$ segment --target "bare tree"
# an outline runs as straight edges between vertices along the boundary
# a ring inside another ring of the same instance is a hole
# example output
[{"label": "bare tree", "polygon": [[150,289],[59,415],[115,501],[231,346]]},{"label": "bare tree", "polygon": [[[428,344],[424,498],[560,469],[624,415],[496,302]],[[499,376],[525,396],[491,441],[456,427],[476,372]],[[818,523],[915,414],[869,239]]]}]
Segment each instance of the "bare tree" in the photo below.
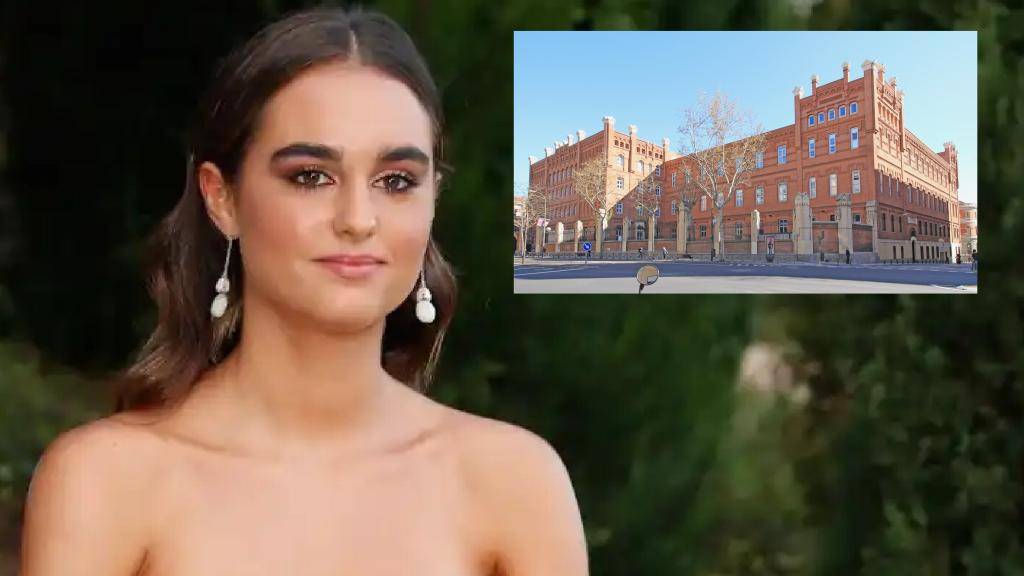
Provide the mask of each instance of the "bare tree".
[{"label": "bare tree", "polygon": [[655,174],[654,169],[638,183],[633,192],[634,199],[633,203],[635,207],[638,220],[642,218],[646,219],[648,228],[647,233],[647,239],[654,237],[658,219],[660,216],[660,197],[657,193],[658,183],[655,178]]},{"label": "bare tree", "polygon": [[[692,214],[692,209],[700,197],[703,193],[694,181],[692,173],[691,166],[684,164],[683,169],[683,181],[681,185],[677,185],[675,192],[675,196],[678,201],[677,215],[681,220],[687,214]],[[686,222],[684,227],[678,232],[681,234],[688,234],[688,230],[693,222]]]},{"label": "bare tree", "polygon": [[515,184],[515,197],[522,198],[519,202],[514,202],[514,222],[519,227],[520,235],[521,262],[525,263],[525,258],[527,239],[526,231],[536,226],[539,219],[548,219],[548,205],[551,198],[549,192],[539,189],[532,189],[521,184]]},{"label": "bare tree", "polygon": [[710,199],[715,210],[714,240],[720,254],[724,254],[723,214],[725,205],[730,201],[736,189],[746,184],[747,179],[756,166],[757,156],[763,156],[766,137],[750,112],[737,110],[736,102],[717,91],[712,98],[702,93],[696,107],[686,110],[679,131],[682,136],[682,154],[687,158],[683,161],[693,167],[692,180],[696,197],[704,196]]},{"label": "bare tree", "polygon": [[601,253],[603,240],[605,220],[607,219],[610,198],[607,181],[607,160],[596,158],[586,162],[573,171],[573,187],[582,203],[589,207],[594,216],[595,230],[596,253]]}]

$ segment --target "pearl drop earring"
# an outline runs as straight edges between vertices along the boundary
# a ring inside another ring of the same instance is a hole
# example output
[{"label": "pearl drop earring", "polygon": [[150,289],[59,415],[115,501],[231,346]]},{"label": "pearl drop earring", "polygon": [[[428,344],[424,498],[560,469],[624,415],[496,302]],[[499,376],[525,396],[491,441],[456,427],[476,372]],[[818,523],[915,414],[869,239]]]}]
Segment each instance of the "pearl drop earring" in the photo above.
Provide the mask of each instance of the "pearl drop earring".
[{"label": "pearl drop earring", "polygon": [[230,282],[227,277],[228,268],[230,260],[233,238],[228,236],[228,244],[224,267],[221,277],[216,282],[215,289],[217,293],[210,307],[210,313],[213,318],[219,318],[223,316],[228,306],[228,299],[227,294],[230,289]]},{"label": "pearl drop earring", "polygon": [[426,287],[425,283],[423,270],[421,268],[420,275],[420,286],[416,292],[416,306],[415,310],[416,316],[422,323],[428,324],[433,322],[436,316],[436,310],[434,306],[431,302],[432,296],[430,290]]}]

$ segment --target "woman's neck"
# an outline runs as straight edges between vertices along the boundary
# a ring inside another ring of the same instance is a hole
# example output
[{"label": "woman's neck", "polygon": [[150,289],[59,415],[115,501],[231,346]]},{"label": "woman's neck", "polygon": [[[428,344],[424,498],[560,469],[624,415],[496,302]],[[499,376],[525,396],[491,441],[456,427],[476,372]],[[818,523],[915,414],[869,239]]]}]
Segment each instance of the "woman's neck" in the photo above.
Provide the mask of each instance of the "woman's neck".
[{"label": "woman's neck", "polygon": [[242,333],[238,345],[217,369],[224,385],[222,390],[236,410],[231,410],[241,428],[238,432],[259,443],[268,442],[305,448],[328,444],[335,448],[367,431],[385,404],[382,400],[393,381],[380,364],[384,320],[364,329],[345,333],[320,331],[307,324],[300,326],[287,322],[268,306],[249,306],[243,312]]}]

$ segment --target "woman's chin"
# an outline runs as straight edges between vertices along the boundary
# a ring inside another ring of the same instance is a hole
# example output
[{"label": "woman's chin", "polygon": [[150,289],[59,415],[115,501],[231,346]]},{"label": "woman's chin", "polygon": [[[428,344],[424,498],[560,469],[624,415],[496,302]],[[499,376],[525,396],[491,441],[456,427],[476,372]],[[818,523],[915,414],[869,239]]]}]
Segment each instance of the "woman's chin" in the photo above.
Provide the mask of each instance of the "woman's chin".
[{"label": "woman's chin", "polygon": [[370,298],[363,301],[348,299],[343,301],[335,300],[327,302],[322,306],[310,311],[320,325],[346,332],[357,331],[367,329],[378,323],[383,322],[387,314],[387,310],[379,300],[374,298]]}]

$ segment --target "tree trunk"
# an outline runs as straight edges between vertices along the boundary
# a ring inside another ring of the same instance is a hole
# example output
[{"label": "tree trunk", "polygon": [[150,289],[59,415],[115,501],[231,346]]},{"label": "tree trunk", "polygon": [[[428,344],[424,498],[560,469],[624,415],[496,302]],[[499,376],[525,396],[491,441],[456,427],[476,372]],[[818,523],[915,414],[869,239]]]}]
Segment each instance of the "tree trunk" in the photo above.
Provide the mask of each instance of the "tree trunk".
[{"label": "tree trunk", "polygon": [[525,253],[526,249],[525,234],[525,223],[520,226],[521,256],[521,264],[525,264]]},{"label": "tree trunk", "polygon": [[715,229],[716,239],[715,243],[718,247],[718,254],[723,261],[725,253],[724,246],[724,238],[723,229],[724,223],[723,218],[724,206],[722,207],[716,207],[716,212],[717,216]]}]

